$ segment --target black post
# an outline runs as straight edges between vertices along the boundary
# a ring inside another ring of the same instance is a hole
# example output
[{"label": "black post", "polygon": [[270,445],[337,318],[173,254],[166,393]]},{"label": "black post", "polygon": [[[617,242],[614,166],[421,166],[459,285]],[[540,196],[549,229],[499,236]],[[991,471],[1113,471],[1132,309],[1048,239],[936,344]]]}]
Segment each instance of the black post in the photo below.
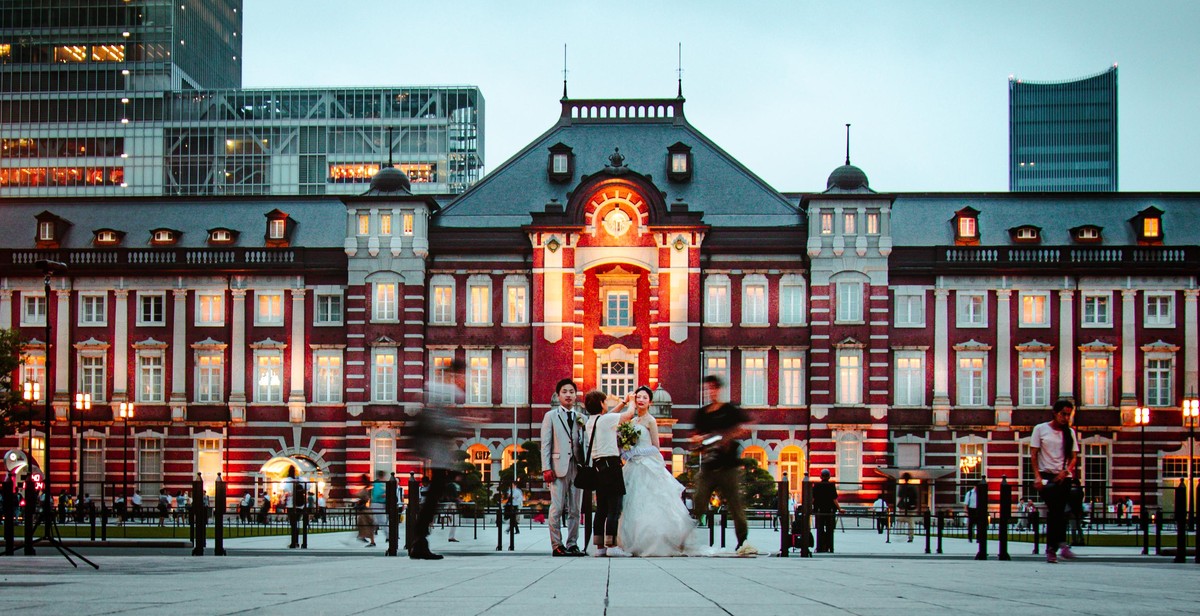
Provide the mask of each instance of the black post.
[{"label": "black post", "polygon": [[582,497],[581,515],[583,516],[584,529],[583,534],[583,538],[584,552],[591,542],[592,534],[592,525],[593,495],[591,490],[584,490]]},{"label": "black post", "polygon": [[720,537],[720,544],[722,548],[726,547],[727,516],[726,510],[722,507],[720,518],[720,526],[721,530]]},{"label": "black post", "polygon": [[311,520],[313,512],[309,507],[309,493],[306,484],[297,483],[297,492],[303,487],[303,494],[298,498],[303,498],[303,502],[300,513],[302,519],[301,538],[300,549],[308,549],[308,538]]},{"label": "black post", "polygon": [[419,486],[415,478],[415,473],[410,472],[407,485],[407,504],[406,508],[408,512],[405,523],[406,533],[404,549],[407,550],[414,544],[414,538],[417,532],[415,525],[415,521],[419,513]]},{"label": "black post", "polygon": [[1161,507],[1154,515],[1155,529],[1155,555],[1158,556],[1162,555],[1162,542],[1163,518]]},{"label": "black post", "polygon": [[399,505],[397,492],[398,482],[393,474],[387,482],[385,493],[385,503],[386,515],[388,526],[388,537],[385,555],[393,557],[398,556],[398,540],[399,522],[398,505]]},{"label": "black post", "polygon": [[301,485],[299,481],[290,483],[291,490],[289,502],[287,502],[287,518],[289,526],[290,539],[289,548],[298,548],[300,544],[299,514],[300,510],[300,497]]},{"label": "black post", "polygon": [[33,541],[36,527],[36,513],[38,509],[38,500],[34,482],[32,477],[32,473],[27,470],[25,482],[25,504],[22,509],[22,513],[24,520],[24,538],[23,555],[30,556],[36,554]]},{"label": "black post", "polygon": [[0,486],[0,490],[3,490],[2,498],[4,522],[4,536],[6,549],[3,555],[12,555],[15,551],[15,508],[17,497],[16,487],[11,473],[6,473],[5,479]]},{"label": "black post", "polygon": [[812,535],[812,521],[811,517],[812,507],[812,495],[811,484],[806,476],[802,482],[802,493],[801,516],[800,524],[801,528],[801,558],[811,558],[813,554],[812,549],[813,547],[810,538]]},{"label": "black post", "polygon": [[1187,541],[1187,493],[1181,484],[1176,490],[1175,495],[1176,550],[1174,560],[1175,563],[1186,563]]},{"label": "black post", "polygon": [[[102,500],[100,520],[101,532],[101,541],[107,542],[107,523],[109,515],[109,511],[106,505],[104,505]],[[93,508],[90,514],[92,529],[92,540],[95,541],[95,523],[97,514],[94,508]]]},{"label": "black post", "polygon": [[203,480],[199,478],[192,483],[192,495],[190,513],[193,529],[193,556],[203,556],[206,544],[207,514],[204,507],[203,496]]},{"label": "black post", "polygon": [[988,552],[988,528],[987,519],[989,498],[988,485],[985,481],[981,481],[976,490],[976,507],[971,513],[975,519],[976,535],[978,550],[974,560],[987,560]]},{"label": "black post", "polygon": [[778,483],[777,494],[777,513],[779,518],[780,540],[780,557],[788,557],[791,548],[790,519],[790,511],[788,511],[788,476],[785,472]]},{"label": "black post", "polygon": [[497,542],[496,551],[503,551],[503,530],[504,508],[502,504],[498,502],[497,505],[496,519],[497,535]]},{"label": "black post", "polygon": [[1038,508],[1035,506],[1029,514],[1029,523],[1033,536],[1033,549],[1032,553],[1036,555],[1040,554],[1039,544],[1041,540],[1040,529],[1040,513]]},{"label": "black post", "polygon": [[1007,478],[1003,476],[1000,488],[999,533],[999,548],[998,559],[1002,561],[1011,560],[1008,550],[1008,535],[1011,513],[1011,504],[1012,494],[1011,485],[1007,482]]},{"label": "black post", "polygon": [[1142,538],[1142,555],[1148,555],[1149,551],[1149,516],[1147,508],[1143,506],[1139,516],[1139,521]]},{"label": "black post", "polygon": [[715,545],[715,512],[710,509],[707,513],[707,523],[709,530],[709,546],[712,547]]},{"label": "black post", "polygon": [[925,554],[931,554],[931,549],[932,515],[930,510],[926,509],[924,513],[925,545]]},{"label": "black post", "polygon": [[512,504],[511,497],[512,492],[510,488],[510,500],[509,504],[505,506],[505,510],[509,517],[508,534],[509,542],[508,551],[514,551],[515,533],[517,529],[519,510],[516,506]]},{"label": "black post", "polygon": [[227,485],[219,473],[215,486],[214,523],[214,555],[219,556],[227,556],[223,543],[224,537],[224,519],[226,512]]},{"label": "black post", "polygon": [[937,545],[936,554],[943,554],[943,537],[945,518],[945,511],[939,511],[937,515]]}]

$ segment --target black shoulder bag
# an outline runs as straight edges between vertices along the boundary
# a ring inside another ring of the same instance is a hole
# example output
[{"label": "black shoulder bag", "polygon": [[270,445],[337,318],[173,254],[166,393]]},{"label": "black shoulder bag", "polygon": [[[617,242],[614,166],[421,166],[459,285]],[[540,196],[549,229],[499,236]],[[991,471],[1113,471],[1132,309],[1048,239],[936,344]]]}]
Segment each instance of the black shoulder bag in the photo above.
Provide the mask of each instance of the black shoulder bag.
[{"label": "black shoulder bag", "polygon": [[594,490],[597,486],[599,479],[599,470],[591,465],[591,459],[590,455],[596,434],[597,427],[594,423],[592,434],[584,457],[586,464],[577,465],[576,470],[576,476],[574,480],[574,487],[585,490]]}]

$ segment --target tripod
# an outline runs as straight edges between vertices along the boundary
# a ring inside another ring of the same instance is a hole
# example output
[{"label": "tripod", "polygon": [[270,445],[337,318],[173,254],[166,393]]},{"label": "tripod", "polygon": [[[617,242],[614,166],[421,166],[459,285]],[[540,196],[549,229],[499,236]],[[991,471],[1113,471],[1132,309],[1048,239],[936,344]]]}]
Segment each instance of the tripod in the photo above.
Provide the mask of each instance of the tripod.
[{"label": "tripod", "polygon": [[42,537],[35,540],[24,548],[26,555],[33,554],[33,546],[44,541],[53,547],[74,567],[78,568],[78,564],[71,558],[72,555],[98,570],[99,566],[62,543],[56,520],[56,515],[48,481],[44,485],[40,514],[35,520],[33,532],[36,533],[36,529],[41,524],[45,529]]}]

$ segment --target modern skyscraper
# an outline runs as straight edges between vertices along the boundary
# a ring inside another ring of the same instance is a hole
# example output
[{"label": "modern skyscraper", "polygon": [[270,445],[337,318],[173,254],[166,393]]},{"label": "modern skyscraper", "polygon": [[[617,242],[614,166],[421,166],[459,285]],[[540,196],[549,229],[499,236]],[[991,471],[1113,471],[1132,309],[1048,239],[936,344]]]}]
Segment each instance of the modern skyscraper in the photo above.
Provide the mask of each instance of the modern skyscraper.
[{"label": "modern skyscraper", "polygon": [[0,196],[138,196],[229,194],[355,194],[365,191],[371,175],[390,160],[409,175],[416,193],[458,193],[479,179],[482,169],[483,98],[476,87],[464,87],[241,90],[242,0],[73,0],[69,1],[7,0],[0,4],[0,156]]},{"label": "modern skyscraper", "polygon": [[1117,68],[1115,63],[1109,70],[1079,80],[1059,82],[1032,82],[1011,78],[1009,82],[1010,161],[1010,191],[1118,191]]}]

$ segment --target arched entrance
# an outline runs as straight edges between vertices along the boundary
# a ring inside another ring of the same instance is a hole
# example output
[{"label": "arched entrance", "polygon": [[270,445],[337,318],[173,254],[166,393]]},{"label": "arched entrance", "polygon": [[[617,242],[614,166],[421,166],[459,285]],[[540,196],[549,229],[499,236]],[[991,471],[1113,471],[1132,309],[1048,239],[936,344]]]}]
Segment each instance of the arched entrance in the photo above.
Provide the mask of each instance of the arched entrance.
[{"label": "arched entrance", "polygon": [[297,478],[314,494],[327,494],[326,476],[322,469],[312,460],[301,456],[275,456],[263,464],[255,480],[255,491],[259,498],[264,496],[269,499],[273,506],[278,504],[280,496],[280,484],[287,476],[289,468],[295,468]]}]

